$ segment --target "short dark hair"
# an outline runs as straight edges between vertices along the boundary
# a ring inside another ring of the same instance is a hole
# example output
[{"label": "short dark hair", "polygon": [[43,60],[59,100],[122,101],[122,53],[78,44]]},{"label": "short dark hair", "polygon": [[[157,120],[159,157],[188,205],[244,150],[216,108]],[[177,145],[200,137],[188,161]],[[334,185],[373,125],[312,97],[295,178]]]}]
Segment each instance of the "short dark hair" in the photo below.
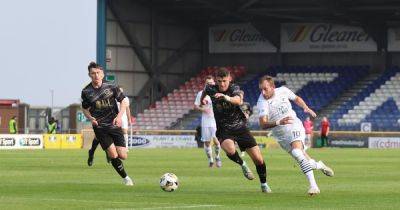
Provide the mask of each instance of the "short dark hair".
[{"label": "short dark hair", "polygon": [[272,77],[268,75],[266,75],[262,76],[259,80],[259,85],[260,85],[265,81],[266,81],[272,85],[276,85],[274,84],[274,80],[273,77]]},{"label": "short dark hair", "polygon": [[204,80],[205,80],[205,81],[210,79],[214,79],[215,78],[211,75],[207,75]]},{"label": "short dark hair", "polygon": [[230,76],[230,73],[228,69],[224,67],[220,67],[216,72],[215,76],[218,77],[223,77],[221,78],[225,77]]},{"label": "short dark hair", "polygon": [[93,61],[89,63],[88,67],[88,71],[89,73],[91,69],[94,68],[98,68],[102,70],[103,70],[101,66],[95,62],[93,62]]}]

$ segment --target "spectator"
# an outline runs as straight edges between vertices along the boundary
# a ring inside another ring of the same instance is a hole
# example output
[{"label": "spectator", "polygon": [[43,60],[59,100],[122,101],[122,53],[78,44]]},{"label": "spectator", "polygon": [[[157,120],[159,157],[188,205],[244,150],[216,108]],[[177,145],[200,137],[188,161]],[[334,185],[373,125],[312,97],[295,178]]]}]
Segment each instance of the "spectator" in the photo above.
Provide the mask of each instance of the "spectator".
[{"label": "spectator", "polygon": [[330,129],[330,124],[326,116],[324,117],[323,118],[321,122],[321,134],[320,132],[321,138],[321,145],[322,147],[327,146],[328,146],[328,137]]},{"label": "spectator", "polygon": [[17,134],[18,132],[17,123],[16,119],[17,121],[17,117],[15,116],[14,116],[10,119],[9,124],[9,133],[12,134]]},{"label": "spectator", "polygon": [[309,148],[314,144],[312,144],[313,142],[313,132],[314,126],[313,128],[313,123],[310,119],[310,117],[307,117],[305,121],[303,123],[305,130],[306,135],[305,144],[306,147]]},{"label": "spectator", "polygon": [[56,134],[57,128],[57,123],[54,117],[51,117],[49,120],[47,127],[48,134]]}]

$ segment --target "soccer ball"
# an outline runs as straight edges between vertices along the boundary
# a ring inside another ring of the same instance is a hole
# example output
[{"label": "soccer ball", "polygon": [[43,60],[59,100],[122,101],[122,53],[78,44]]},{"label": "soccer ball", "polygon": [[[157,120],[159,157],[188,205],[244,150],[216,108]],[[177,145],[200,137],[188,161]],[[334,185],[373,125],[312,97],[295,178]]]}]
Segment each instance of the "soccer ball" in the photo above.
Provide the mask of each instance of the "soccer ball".
[{"label": "soccer ball", "polygon": [[178,179],[178,178],[175,174],[171,173],[167,173],[163,175],[162,175],[160,179],[160,185],[161,189],[167,192],[171,192],[175,191],[178,187],[179,184]]}]

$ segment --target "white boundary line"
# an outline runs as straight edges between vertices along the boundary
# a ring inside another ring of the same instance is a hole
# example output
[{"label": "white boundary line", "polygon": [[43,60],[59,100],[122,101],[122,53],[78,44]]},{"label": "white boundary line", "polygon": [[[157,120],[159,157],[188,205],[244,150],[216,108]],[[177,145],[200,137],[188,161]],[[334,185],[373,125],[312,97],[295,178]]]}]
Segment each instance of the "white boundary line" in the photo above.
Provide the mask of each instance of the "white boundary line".
[{"label": "white boundary line", "polygon": [[224,205],[188,205],[186,206],[171,206],[157,207],[139,208],[109,208],[105,210],[139,210],[139,209],[144,210],[148,210],[165,209],[181,209],[198,208],[202,208],[206,207],[210,208],[215,207],[220,207]]},{"label": "white boundary line", "polygon": [[[0,196],[0,201],[13,200],[21,201],[22,200],[26,200],[47,201],[57,201],[74,202],[95,203],[119,204],[126,204],[133,205],[138,204],[135,202],[126,202],[112,201],[96,200],[92,200],[70,199],[60,199],[54,198],[56,199],[38,198],[18,197],[4,196]],[[171,206],[154,207],[132,208],[106,208],[106,210],[139,210],[139,209],[143,210],[147,210],[168,209],[180,209],[201,208],[205,208],[220,207],[224,205],[221,205],[206,204],[204,205],[193,205]],[[167,205],[167,202],[163,204]],[[164,203],[160,203],[158,204],[162,204]]]}]

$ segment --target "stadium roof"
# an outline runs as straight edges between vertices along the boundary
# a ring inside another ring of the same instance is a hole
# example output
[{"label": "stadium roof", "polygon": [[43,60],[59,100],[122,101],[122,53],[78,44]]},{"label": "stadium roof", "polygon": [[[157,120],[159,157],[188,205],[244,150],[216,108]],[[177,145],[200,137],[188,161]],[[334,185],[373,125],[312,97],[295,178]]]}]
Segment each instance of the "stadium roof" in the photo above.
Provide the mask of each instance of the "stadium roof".
[{"label": "stadium roof", "polygon": [[136,2],[146,5],[168,14],[172,14],[188,21],[212,23],[245,21],[250,22],[257,21],[280,22],[315,22],[340,23],[354,25],[363,25],[369,22],[396,21],[400,20],[400,1],[392,0],[295,0],[149,0],[136,0]]}]

